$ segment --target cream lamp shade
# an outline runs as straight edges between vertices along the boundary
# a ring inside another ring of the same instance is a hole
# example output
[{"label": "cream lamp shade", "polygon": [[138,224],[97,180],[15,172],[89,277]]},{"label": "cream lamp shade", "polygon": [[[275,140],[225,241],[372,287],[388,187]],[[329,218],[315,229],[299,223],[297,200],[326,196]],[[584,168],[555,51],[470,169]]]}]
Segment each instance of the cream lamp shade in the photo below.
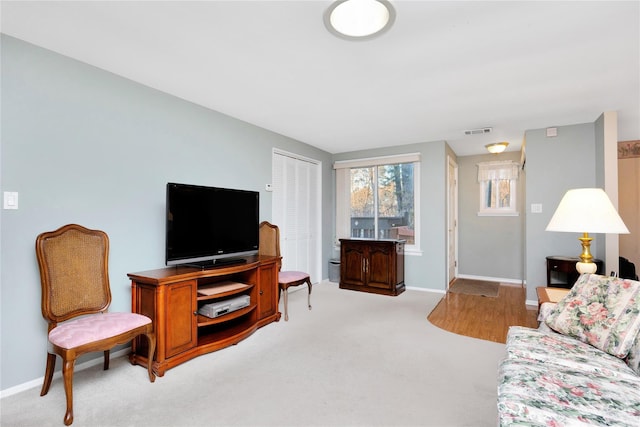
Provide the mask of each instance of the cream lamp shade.
[{"label": "cream lamp shade", "polygon": [[596,265],[592,262],[593,257],[590,252],[590,246],[592,239],[588,233],[622,234],[630,233],[603,189],[597,188],[570,189],[564,196],[546,228],[547,231],[570,232],[584,233],[579,239],[582,244],[583,250],[576,268],[581,273],[595,273]]}]

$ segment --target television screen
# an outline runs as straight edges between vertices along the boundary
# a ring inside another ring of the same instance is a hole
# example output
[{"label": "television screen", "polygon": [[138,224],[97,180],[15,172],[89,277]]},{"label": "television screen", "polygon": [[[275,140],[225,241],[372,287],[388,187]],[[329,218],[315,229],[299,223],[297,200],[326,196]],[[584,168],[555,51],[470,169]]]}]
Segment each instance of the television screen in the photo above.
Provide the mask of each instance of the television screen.
[{"label": "television screen", "polygon": [[201,266],[212,265],[225,261],[242,261],[241,256],[257,255],[259,240],[259,192],[252,191],[172,183],[168,183],[166,194],[166,265],[193,264]]}]

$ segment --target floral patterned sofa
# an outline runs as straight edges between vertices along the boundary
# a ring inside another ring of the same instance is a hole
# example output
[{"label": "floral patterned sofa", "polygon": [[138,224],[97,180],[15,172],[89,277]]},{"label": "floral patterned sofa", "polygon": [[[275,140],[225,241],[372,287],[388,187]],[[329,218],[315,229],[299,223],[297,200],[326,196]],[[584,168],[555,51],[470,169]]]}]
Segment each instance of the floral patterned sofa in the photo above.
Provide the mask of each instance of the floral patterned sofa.
[{"label": "floral patterned sofa", "polygon": [[507,338],[505,359],[500,364],[498,378],[498,401],[499,425],[504,426],[518,425],[535,426],[640,426],[640,282],[591,274],[581,275],[568,295],[557,304],[542,304],[540,316],[540,328],[511,327]]}]

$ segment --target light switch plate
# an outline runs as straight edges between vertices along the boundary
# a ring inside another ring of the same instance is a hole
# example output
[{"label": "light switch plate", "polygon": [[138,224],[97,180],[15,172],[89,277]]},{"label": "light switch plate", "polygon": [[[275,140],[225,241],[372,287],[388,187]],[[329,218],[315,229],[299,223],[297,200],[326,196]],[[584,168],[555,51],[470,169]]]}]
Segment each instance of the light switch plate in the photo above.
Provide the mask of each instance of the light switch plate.
[{"label": "light switch plate", "polygon": [[4,203],[3,205],[4,209],[18,209],[18,192],[4,192]]},{"label": "light switch plate", "polygon": [[531,204],[531,213],[542,213],[542,204]]}]

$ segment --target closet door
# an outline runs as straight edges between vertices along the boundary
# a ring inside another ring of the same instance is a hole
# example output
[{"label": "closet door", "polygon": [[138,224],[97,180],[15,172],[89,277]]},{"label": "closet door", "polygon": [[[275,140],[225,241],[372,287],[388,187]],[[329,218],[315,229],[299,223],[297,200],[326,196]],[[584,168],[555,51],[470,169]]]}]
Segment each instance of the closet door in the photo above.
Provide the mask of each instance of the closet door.
[{"label": "closet door", "polygon": [[320,164],[309,159],[304,159],[280,152],[274,152],[273,159],[273,177],[272,222],[280,228],[280,245],[283,270],[295,270],[307,272],[311,275],[312,282],[316,283],[321,280],[320,219]]}]

